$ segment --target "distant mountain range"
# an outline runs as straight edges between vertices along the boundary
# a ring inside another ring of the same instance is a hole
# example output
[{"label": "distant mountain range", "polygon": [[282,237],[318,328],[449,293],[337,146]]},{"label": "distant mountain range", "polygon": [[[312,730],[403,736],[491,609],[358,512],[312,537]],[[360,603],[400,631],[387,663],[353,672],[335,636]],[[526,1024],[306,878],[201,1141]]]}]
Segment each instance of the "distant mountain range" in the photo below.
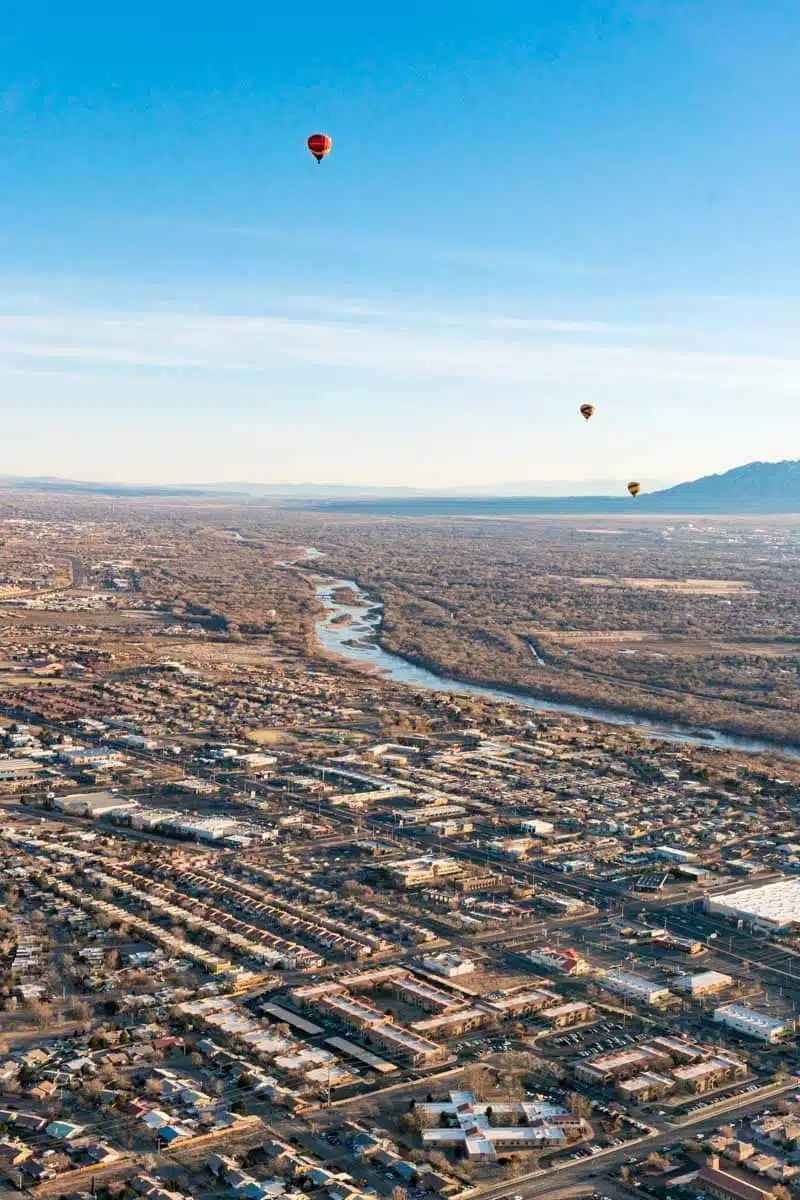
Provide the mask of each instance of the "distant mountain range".
[{"label": "distant mountain range", "polygon": [[[68,480],[51,477],[0,476],[0,490],[126,497],[201,498],[215,496],[245,503],[261,499],[285,508],[319,511],[419,516],[494,515],[644,514],[800,514],[800,459],[778,462],[753,462],[724,472],[648,493],[645,489],[635,501],[626,495],[610,494],[612,487],[624,490],[621,484],[591,480],[579,486],[554,482],[507,485],[463,491],[367,487],[354,485],[217,483],[190,485],[141,485]],[[558,495],[559,487],[573,487],[582,494]],[[585,489],[592,481],[599,487],[596,495],[587,495]]]},{"label": "distant mountain range", "polygon": [[494,516],[645,513],[650,514],[800,514],[800,460],[786,460],[777,463],[753,462],[727,471],[649,493],[645,491],[635,500],[625,496],[540,496],[532,495],[502,496],[450,496],[434,495],[402,499],[379,498],[331,499],[317,503],[306,502],[296,505],[307,509],[342,512],[423,516],[490,515]]},{"label": "distant mountain range", "polygon": [[32,477],[0,476],[0,491],[47,493],[88,494],[114,497],[171,497],[202,496],[212,494],[213,490],[203,486],[191,487],[160,485],[141,485],[70,480],[53,477]]}]

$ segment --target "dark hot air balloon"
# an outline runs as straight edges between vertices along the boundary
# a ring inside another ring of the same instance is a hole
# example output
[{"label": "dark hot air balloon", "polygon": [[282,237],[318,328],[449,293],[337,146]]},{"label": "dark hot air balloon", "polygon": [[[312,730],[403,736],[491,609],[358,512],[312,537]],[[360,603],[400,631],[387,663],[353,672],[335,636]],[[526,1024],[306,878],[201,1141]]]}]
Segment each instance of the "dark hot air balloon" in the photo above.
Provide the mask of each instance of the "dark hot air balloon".
[{"label": "dark hot air balloon", "polygon": [[590,420],[595,411],[595,407],[592,405],[587,403],[580,406],[580,412],[586,421]]},{"label": "dark hot air balloon", "polygon": [[332,139],[329,135],[316,133],[311,135],[306,142],[309,150],[319,164],[329,154],[332,148]]},{"label": "dark hot air balloon", "polygon": [[632,496],[637,496],[641,490],[641,486],[639,482],[632,481],[627,484],[627,489]]}]

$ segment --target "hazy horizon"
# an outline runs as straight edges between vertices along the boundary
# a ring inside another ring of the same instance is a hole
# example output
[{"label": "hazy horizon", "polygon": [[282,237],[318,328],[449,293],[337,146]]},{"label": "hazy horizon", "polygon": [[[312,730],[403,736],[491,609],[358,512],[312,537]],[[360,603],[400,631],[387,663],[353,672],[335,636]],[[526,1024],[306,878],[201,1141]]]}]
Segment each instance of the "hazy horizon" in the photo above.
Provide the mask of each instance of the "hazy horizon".
[{"label": "hazy horizon", "polygon": [[[120,478],[97,475],[89,475],[80,477],[30,474],[6,474],[0,475],[0,485],[3,480],[23,483],[40,481],[62,484],[90,484],[141,487],[165,487],[217,489],[258,489],[275,495],[280,491],[295,492],[305,490],[316,492],[343,490],[348,491],[380,491],[404,493],[431,493],[511,496],[528,494],[542,496],[581,496],[616,495],[619,491],[620,481],[611,479],[555,480],[526,480],[479,484],[468,481],[442,488],[418,488],[400,483],[396,485],[371,482],[355,484],[344,481],[277,481],[197,479],[181,483],[147,476],[139,478],[128,477]],[[650,490],[668,488],[680,480],[670,481],[650,481]]]}]

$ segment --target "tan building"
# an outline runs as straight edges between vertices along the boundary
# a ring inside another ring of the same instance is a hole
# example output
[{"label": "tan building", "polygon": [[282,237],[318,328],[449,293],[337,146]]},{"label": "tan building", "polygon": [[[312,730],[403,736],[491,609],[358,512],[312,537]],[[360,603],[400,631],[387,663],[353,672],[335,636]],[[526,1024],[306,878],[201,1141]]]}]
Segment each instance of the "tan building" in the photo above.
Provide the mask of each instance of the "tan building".
[{"label": "tan building", "polygon": [[595,1017],[595,1009],[588,1002],[576,1001],[558,1005],[545,1009],[539,1014],[541,1019],[551,1024],[556,1028],[564,1028],[590,1021]]},{"label": "tan building", "polygon": [[707,1165],[698,1172],[695,1182],[700,1193],[716,1200],[769,1200],[773,1186],[772,1182],[762,1181],[754,1176],[747,1176],[721,1165],[718,1156],[711,1156]]}]

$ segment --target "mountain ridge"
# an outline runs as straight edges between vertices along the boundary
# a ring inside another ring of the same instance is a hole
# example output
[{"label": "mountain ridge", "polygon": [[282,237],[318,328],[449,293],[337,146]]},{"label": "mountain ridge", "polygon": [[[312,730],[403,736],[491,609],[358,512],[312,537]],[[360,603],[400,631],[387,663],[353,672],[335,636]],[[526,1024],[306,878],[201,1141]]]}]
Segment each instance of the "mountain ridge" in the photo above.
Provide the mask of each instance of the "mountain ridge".
[{"label": "mountain ridge", "polygon": [[384,513],[388,515],[571,515],[635,514],[682,514],[713,515],[800,514],[800,460],[783,460],[778,462],[751,462],[718,474],[705,476],[650,493],[643,491],[635,501],[626,496],[574,496],[554,497],[528,496],[506,497],[429,497],[418,500],[329,500],[321,504],[300,504],[296,507],[321,511]]}]

